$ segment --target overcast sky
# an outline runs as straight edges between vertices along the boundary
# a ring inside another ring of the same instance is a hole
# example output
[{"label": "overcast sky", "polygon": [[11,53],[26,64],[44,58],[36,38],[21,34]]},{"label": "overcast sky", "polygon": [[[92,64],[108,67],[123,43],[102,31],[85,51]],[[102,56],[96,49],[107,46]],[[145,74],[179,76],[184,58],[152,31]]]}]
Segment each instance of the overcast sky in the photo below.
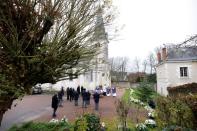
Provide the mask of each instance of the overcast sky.
[{"label": "overcast sky", "polygon": [[193,35],[197,33],[197,0],[113,0],[115,5],[117,6],[119,12],[119,16],[116,20],[116,25],[125,27],[120,32],[120,36],[118,41],[110,41],[109,48],[109,57],[120,56],[127,56],[131,59],[134,59],[136,57],[140,58],[141,60],[145,58],[151,51],[154,51],[155,47],[168,43],[179,43],[183,41]]}]

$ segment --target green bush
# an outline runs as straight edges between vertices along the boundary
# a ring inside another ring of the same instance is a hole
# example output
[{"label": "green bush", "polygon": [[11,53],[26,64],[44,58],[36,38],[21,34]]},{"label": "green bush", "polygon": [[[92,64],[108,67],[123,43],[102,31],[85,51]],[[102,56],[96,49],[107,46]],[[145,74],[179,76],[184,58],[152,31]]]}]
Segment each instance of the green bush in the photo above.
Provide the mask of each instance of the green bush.
[{"label": "green bush", "polygon": [[86,131],[88,128],[88,124],[86,118],[82,116],[83,117],[78,118],[75,122],[74,129],[74,131]]},{"label": "green bush", "polygon": [[167,89],[169,93],[169,96],[174,96],[175,97],[181,95],[196,94],[197,94],[197,83],[189,83],[187,84],[181,85],[173,87],[168,87]]},{"label": "green bush", "polygon": [[137,100],[138,99],[143,102],[147,102],[152,99],[155,92],[153,89],[153,84],[147,83],[148,82],[144,82],[140,83],[139,87],[137,87],[135,92],[134,93],[135,96],[137,96]]},{"label": "green bush", "polygon": [[99,131],[100,129],[100,119],[97,115],[93,114],[85,114],[84,116],[86,119],[88,124],[87,127],[88,125],[88,130],[86,131]]},{"label": "green bush", "polygon": [[167,127],[162,130],[163,131],[195,131],[189,128],[185,128],[178,126],[173,125],[168,127]]},{"label": "green bush", "polygon": [[73,130],[78,131],[100,131],[100,119],[97,115],[93,114],[86,114],[76,120],[75,125],[75,129]]},{"label": "green bush", "polygon": [[29,122],[25,123],[20,126],[15,125],[8,130],[9,131],[70,131],[72,128],[73,127],[69,124],[64,122],[52,123],[43,123],[39,122],[41,123],[32,122]]},{"label": "green bush", "polygon": [[172,125],[177,125],[182,127],[191,128],[195,128],[194,123],[193,125],[194,118],[193,113],[190,107],[183,101],[179,98],[172,98],[160,97],[158,98],[157,99],[157,124],[158,122],[159,126],[164,127]]},{"label": "green bush", "polygon": [[147,81],[151,83],[156,83],[157,82],[156,77],[156,73],[152,74],[147,75]]}]

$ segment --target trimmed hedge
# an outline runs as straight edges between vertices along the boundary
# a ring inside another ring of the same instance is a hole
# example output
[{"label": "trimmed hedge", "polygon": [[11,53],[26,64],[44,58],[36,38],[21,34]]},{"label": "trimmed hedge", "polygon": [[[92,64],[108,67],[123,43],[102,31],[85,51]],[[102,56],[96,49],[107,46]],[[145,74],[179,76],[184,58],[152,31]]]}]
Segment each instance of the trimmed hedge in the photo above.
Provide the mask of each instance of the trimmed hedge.
[{"label": "trimmed hedge", "polygon": [[197,94],[197,83],[189,83],[187,84],[182,85],[173,87],[167,87],[167,88],[169,95],[170,96],[174,96],[181,95],[185,94],[183,95],[193,94]]},{"label": "trimmed hedge", "polygon": [[172,97],[158,97],[156,102],[157,104],[157,122],[159,123],[160,127],[164,127],[172,125],[177,125],[177,126],[189,128],[197,130],[197,95],[180,95],[182,96]]}]

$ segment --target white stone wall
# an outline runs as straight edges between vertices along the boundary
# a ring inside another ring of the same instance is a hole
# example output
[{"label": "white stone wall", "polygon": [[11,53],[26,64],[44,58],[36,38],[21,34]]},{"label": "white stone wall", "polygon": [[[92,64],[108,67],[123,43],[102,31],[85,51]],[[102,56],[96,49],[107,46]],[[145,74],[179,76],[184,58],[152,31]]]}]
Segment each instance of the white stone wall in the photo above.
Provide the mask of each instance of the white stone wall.
[{"label": "white stone wall", "polygon": [[156,70],[157,78],[157,92],[162,95],[166,95],[167,94],[166,90],[167,92],[166,88],[168,83],[167,75],[167,71],[166,73],[167,69],[167,64],[165,63],[163,64],[162,64],[158,66],[157,66]]},{"label": "white stone wall", "polygon": [[[188,83],[197,82],[197,62],[176,62],[171,63],[165,63],[158,66],[157,67],[157,92],[161,94],[166,96],[168,94],[167,89],[167,87],[176,86]],[[188,77],[180,77],[180,67],[188,67]]]}]

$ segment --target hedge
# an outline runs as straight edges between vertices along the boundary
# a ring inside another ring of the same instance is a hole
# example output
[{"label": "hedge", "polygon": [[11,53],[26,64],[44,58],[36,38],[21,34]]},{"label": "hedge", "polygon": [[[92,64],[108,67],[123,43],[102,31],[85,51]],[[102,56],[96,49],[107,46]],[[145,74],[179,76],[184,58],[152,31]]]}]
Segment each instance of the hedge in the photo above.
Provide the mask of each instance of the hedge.
[{"label": "hedge", "polygon": [[197,94],[197,83],[190,83],[182,85],[173,87],[167,87],[167,89],[170,97],[171,96],[184,95],[193,94]]}]

